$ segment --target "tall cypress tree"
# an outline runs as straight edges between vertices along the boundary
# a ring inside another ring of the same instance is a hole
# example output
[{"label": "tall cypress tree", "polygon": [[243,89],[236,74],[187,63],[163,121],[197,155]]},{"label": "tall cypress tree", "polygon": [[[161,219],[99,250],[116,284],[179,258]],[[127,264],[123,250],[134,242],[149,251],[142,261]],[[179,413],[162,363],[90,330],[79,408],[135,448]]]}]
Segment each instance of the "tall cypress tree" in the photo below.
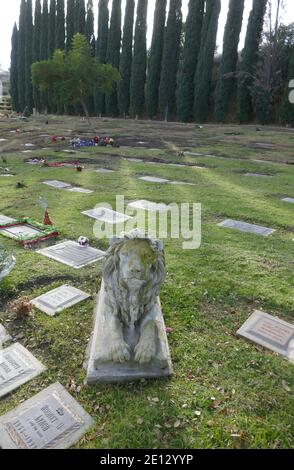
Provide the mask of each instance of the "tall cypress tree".
[{"label": "tall cypress tree", "polygon": [[170,5],[164,42],[161,77],[159,92],[159,104],[161,115],[168,119],[169,116],[174,116],[176,109],[176,92],[177,76],[179,60],[182,25],[182,13],[181,8],[182,4],[182,0],[171,0]]},{"label": "tall cypress tree", "polygon": [[[99,0],[98,26],[98,30],[96,48],[96,55],[100,62],[101,63],[106,63],[107,57],[108,34],[109,32],[109,10],[108,8],[109,0]],[[95,111],[96,115],[101,115],[105,114],[105,95],[101,91],[96,88],[94,96],[95,102]]]},{"label": "tall cypress tree", "polygon": [[49,20],[48,39],[48,56],[51,58],[55,49],[55,45],[56,15],[56,0],[50,0]]},{"label": "tall cypress tree", "polygon": [[148,65],[147,86],[147,96],[146,100],[148,116],[152,119],[157,115],[159,103],[159,89],[161,73],[162,54],[163,52],[164,38],[166,15],[166,10],[167,0],[156,0],[154,16],[153,32],[150,56]]},{"label": "tall cypress tree", "polygon": [[135,7],[135,0],[127,0],[125,14],[124,28],[123,32],[122,49],[121,57],[120,62],[120,72],[122,79],[118,86],[118,102],[120,114],[124,115],[128,114],[130,106],[130,88],[131,76],[132,64],[133,42],[134,13]]},{"label": "tall cypress tree", "polygon": [[26,4],[25,0],[22,0],[20,8],[19,28],[18,41],[18,66],[17,64],[18,72],[18,86],[19,108],[22,113],[25,109],[26,101],[26,96],[25,98],[26,90],[26,62],[25,58],[26,50],[25,44],[26,36],[26,26],[25,28],[26,20]]},{"label": "tall cypress tree", "polygon": [[33,98],[33,87],[31,77],[31,66],[33,62],[33,21],[32,0],[27,0],[26,6],[25,25],[25,86],[25,96],[26,106],[29,113],[33,112],[34,103]]},{"label": "tall cypress tree", "polygon": [[[107,62],[118,69],[119,69],[120,59],[121,35],[121,0],[113,0],[108,42],[107,53]],[[117,85],[115,85],[112,93],[106,96],[106,111],[107,115],[112,116],[118,116],[118,110]]]},{"label": "tall cypress tree", "polygon": [[146,44],[147,24],[147,16],[148,0],[139,0],[138,2],[134,44],[134,52],[131,77],[131,90],[130,103],[131,111],[134,116],[141,116],[144,110],[145,96],[146,70],[147,62],[147,48]]},{"label": "tall cypress tree", "polygon": [[[33,45],[33,62],[38,62],[41,58],[41,37],[42,21],[41,0],[36,0],[35,7],[34,22]],[[40,96],[40,92],[34,87],[33,92],[35,107],[39,112],[41,108]]]},{"label": "tall cypress tree", "polygon": [[240,76],[238,88],[238,109],[237,116],[240,123],[245,123],[249,122],[252,116],[253,112],[252,98],[251,96],[250,87],[253,81],[252,75],[253,75],[257,64],[259,47],[261,41],[264,19],[267,4],[267,0],[253,0],[253,6],[250,14],[245,42],[245,46],[242,53],[240,69]]},{"label": "tall cypress tree", "polygon": [[57,5],[56,9],[57,13],[56,18],[56,33],[55,48],[57,49],[64,50],[65,48],[65,5],[64,0],[57,0]]},{"label": "tall cypress tree", "polygon": [[182,64],[181,65],[177,99],[177,113],[178,117],[181,121],[188,122],[193,120],[194,83],[194,79],[197,66],[201,42],[201,33],[203,24],[204,12],[204,0],[189,0],[189,10],[186,22],[185,39]]},{"label": "tall cypress tree", "polygon": [[92,42],[94,35],[94,13],[93,0],[88,0],[87,7],[86,24],[86,28],[85,33],[89,43],[92,44]]},{"label": "tall cypress tree", "polygon": [[209,102],[211,94],[211,85],[214,63],[214,57],[216,46],[216,40],[218,27],[218,23],[221,7],[221,0],[207,0],[206,7],[206,13],[203,28],[200,53],[195,76],[194,112],[194,116],[196,120],[202,122],[207,119],[209,111]]},{"label": "tall cypress tree", "polygon": [[[43,0],[42,15],[41,41],[40,48],[40,60],[47,60],[49,56],[48,54],[49,50],[49,19],[48,0]],[[41,110],[47,112],[48,108],[48,92],[40,92],[40,100]]]},{"label": "tall cypress tree", "polygon": [[76,7],[78,11],[77,26],[77,32],[82,33],[80,34],[85,34],[86,30],[86,15],[85,0],[79,0],[77,1],[77,5]]},{"label": "tall cypress tree", "polygon": [[219,78],[217,84],[215,98],[215,119],[220,122],[225,122],[229,109],[230,103],[236,89],[236,79],[234,76],[228,77],[226,75],[235,73],[237,69],[238,57],[238,47],[242,25],[245,0],[230,0],[229,10],[224,35],[223,48],[223,52],[219,72]]},{"label": "tall cypress tree", "polygon": [[12,37],[11,42],[11,56],[10,79],[10,92],[12,103],[12,109],[17,112],[20,111],[18,95],[18,33],[18,29],[16,23],[14,25]]},{"label": "tall cypress tree", "polygon": [[66,26],[66,50],[69,51],[71,47],[72,40],[75,33],[75,0],[67,0],[67,5]]}]

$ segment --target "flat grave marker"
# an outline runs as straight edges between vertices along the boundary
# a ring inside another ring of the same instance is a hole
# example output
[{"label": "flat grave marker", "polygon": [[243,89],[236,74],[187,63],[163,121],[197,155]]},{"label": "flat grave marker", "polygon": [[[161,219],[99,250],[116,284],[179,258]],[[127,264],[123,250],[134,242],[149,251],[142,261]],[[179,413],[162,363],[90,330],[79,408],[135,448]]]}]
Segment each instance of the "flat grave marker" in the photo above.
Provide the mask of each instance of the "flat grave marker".
[{"label": "flat grave marker", "polygon": [[43,235],[45,234],[41,231],[27,224],[21,224],[23,225],[8,226],[10,227],[2,228],[0,230],[0,234],[4,234],[9,235],[10,238],[16,239],[20,239],[24,238],[25,239],[28,237],[36,235]]},{"label": "flat grave marker", "polygon": [[6,140],[8,139],[1,138],[0,141],[0,143],[8,141]]},{"label": "flat grave marker", "polygon": [[162,212],[167,210],[168,208],[169,207],[165,204],[161,203],[157,203],[145,200],[138,200],[140,201],[135,201],[129,204],[127,206],[135,209],[148,211],[155,212]]},{"label": "flat grave marker", "polygon": [[94,191],[91,190],[78,187],[71,187],[73,188],[66,189],[66,191],[79,193],[88,194],[92,194]]},{"label": "flat grave marker", "polygon": [[19,406],[10,412],[0,418],[0,445],[2,449],[25,449],[29,450],[46,449],[66,449],[77,443],[83,436],[94,424],[92,418],[68,392],[61,384],[55,383]]},{"label": "flat grave marker", "polygon": [[287,197],[289,198],[283,198],[282,200],[283,202],[292,203],[294,204],[294,198],[293,198]]},{"label": "flat grave marker", "polygon": [[54,316],[56,314],[61,312],[66,309],[71,307],[91,297],[90,295],[74,287],[67,285],[63,285],[45,294],[38,297],[31,302],[34,306],[43,312],[50,316]]},{"label": "flat grave marker", "polygon": [[161,184],[164,184],[169,182],[169,180],[157,177],[147,176],[143,177],[138,178],[146,182],[149,182]]},{"label": "flat grave marker", "polygon": [[197,184],[188,182],[176,181],[171,181],[171,184],[176,185],[182,185],[193,186],[197,186],[195,185]]},{"label": "flat grave marker", "polygon": [[94,170],[95,172],[103,174],[108,174],[109,172],[109,174],[114,172],[114,170],[107,169],[103,168],[99,168],[99,169]]},{"label": "flat grave marker", "polygon": [[249,177],[264,178],[271,178],[274,176],[272,175],[261,174],[255,173],[245,173],[244,177],[245,176]]},{"label": "flat grave marker", "polygon": [[276,231],[277,230],[265,227],[247,223],[240,221],[239,221],[228,219],[217,225],[220,227],[234,229],[242,232],[255,234],[267,237]]},{"label": "flat grave marker", "polygon": [[49,247],[39,250],[36,252],[56,261],[69,266],[75,269],[80,269],[88,265],[95,263],[99,261],[105,256],[105,252],[91,247],[82,247],[76,242],[71,241],[67,241],[62,243]]},{"label": "flat grave marker", "polygon": [[47,185],[56,189],[64,189],[71,188],[71,184],[56,180],[51,180],[53,181],[44,181],[43,184]]},{"label": "flat grave marker", "polygon": [[143,160],[142,159],[132,158],[124,158],[124,160],[133,163],[131,162],[138,163],[143,163]]},{"label": "flat grave marker", "polygon": [[14,223],[15,221],[15,219],[0,214],[0,225],[6,225],[4,224]]},{"label": "flat grave marker", "polygon": [[45,371],[45,368],[28,350],[18,343],[17,343],[5,349],[0,351],[0,398],[10,393],[22,385],[26,383]]},{"label": "flat grave marker", "polygon": [[255,311],[240,329],[238,330],[237,335],[242,338],[249,340],[277,353],[285,357],[294,362],[294,325],[286,322],[278,318],[261,311]]},{"label": "flat grave marker", "polygon": [[88,210],[81,213],[89,217],[102,222],[114,225],[118,224],[123,223],[131,219],[131,217],[111,210],[107,208],[101,207],[99,207],[92,210]]}]

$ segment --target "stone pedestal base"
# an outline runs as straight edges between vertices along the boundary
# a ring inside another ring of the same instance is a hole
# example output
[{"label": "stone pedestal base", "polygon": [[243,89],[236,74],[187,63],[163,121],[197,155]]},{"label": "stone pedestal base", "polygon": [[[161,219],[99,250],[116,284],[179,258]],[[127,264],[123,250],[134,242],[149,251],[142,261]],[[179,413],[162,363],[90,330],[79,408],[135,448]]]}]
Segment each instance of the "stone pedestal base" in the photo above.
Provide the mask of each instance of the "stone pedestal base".
[{"label": "stone pedestal base", "polygon": [[[142,365],[134,361],[134,352],[132,352],[132,356],[129,362],[122,364],[110,362],[104,362],[98,359],[103,356],[103,352],[107,343],[108,339],[111,334],[109,330],[109,319],[105,318],[105,293],[103,284],[95,307],[94,318],[94,331],[88,348],[86,361],[87,375],[86,384],[105,383],[131,382],[145,378],[145,379],[170,377],[173,372],[169,348],[164,321],[160,305],[160,301],[158,298],[158,312],[156,320],[157,332],[157,350],[156,357],[148,364]],[[129,344],[133,343],[125,330],[125,337]]]}]

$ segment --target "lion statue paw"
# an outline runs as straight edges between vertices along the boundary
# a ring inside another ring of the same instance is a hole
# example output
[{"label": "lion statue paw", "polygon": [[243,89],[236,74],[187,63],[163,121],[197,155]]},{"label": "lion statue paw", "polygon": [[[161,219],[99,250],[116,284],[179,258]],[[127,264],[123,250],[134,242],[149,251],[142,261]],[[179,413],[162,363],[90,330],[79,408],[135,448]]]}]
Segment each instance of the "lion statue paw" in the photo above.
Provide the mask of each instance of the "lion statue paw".
[{"label": "lion statue paw", "polygon": [[113,361],[117,363],[124,363],[130,361],[131,356],[130,351],[130,347],[122,340],[123,341],[118,341],[114,343],[111,347],[111,356]]},{"label": "lion statue paw", "polygon": [[147,341],[141,340],[135,349],[135,361],[141,364],[147,364],[151,362],[154,358],[156,355],[156,346],[155,342],[151,341]]}]

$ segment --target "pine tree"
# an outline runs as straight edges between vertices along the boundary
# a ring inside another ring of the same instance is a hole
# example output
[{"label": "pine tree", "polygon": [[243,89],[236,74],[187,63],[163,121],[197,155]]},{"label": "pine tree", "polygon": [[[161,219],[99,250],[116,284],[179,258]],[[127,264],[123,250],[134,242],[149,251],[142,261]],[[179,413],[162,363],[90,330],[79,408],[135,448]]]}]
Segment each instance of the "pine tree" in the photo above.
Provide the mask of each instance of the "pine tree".
[{"label": "pine tree", "polygon": [[176,110],[176,90],[178,67],[179,62],[180,46],[182,27],[182,13],[181,8],[182,4],[182,0],[171,0],[170,5],[164,42],[161,77],[159,92],[159,104],[161,115],[167,119],[175,114]]},{"label": "pine tree", "polygon": [[230,103],[236,89],[236,77],[232,75],[228,78],[226,74],[235,74],[237,69],[238,59],[238,47],[242,25],[245,0],[230,0],[229,10],[224,35],[222,60],[221,61],[219,72],[219,78],[217,84],[215,96],[215,119],[220,122],[225,122],[229,109]]},{"label": "pine tree", "polygon": [[145,96],[146,70],[147,62],[147,48],[146,44],[147,24],[147,16],[148,0],[139,0],[138,2],[134,44],[134,52],[131,77],[131,90],[130,103],[131,111],[134,116],[141,116],[144,110]]},{"label": "pine tree", "polygon": [[16,23],[14,25],[12,37],[11,42],[11,56],[10,79],[10,90],[12,105],[12,109],[17,112],[21,111],[20,110],[18,96],[18,39],[18,29]]},{"label": "pine tree", "polygon": [[[107,54],[107,62],[119,70],[120,58],[121,36],[121,0],[113,0],[111,17],[109,33],[108,41]],[[112,116],[117,116],[118,114],[117,84],[115,85],[112,93],[106,96],[106,111],[107,115]]]},{"label": "pine tree", "polygon": [[132,65],[133,43],[134,12],[135,8],[135,0],[127,0],[125,14],[124,28],[123,32],[122,49],[121,57],[120,62],[120,72],[122,79],[118,86],[118,102],[120,114],[125,116],[129,112],[130,104],[130,89],[131,75]]},{"label": "pine tree", "polygon": [[180,71],[177,99],[177,111],[178,117],[181,121],[188,122],[193,120],[194,83],[194,79],[197,66],[201,42],[201,33],[203,24],[204,12],[204,0],[190,0],[188,16],[186,22],[185,38],[183,54],[183,58]]},{"label": "pine tree", "polygon": [[51,58],[55,50],[55,40],[56,20],[56,0],[50,0],[49,22],[48,39],[48,54],[49,58]]},{"label": "pine tree", "polygon": [[66,26],[66,50],[69,51],[71,47],[73,37],[75,33],[75,0],[67,0],[67,5]]},{"label": "pine tree", "polygon": [[286,83],[282,111],[282,120],[283,124],[288,125],[294,126],[294,84],[293,79],[294,81],[294,54],[290,62],[289,67],[288,79]]},{"label": "pine tree", "polygon": [[267,0],[253,0],[253,6],[249,18],[244,48],[242,54],[240,69],[240,77],[238,87],[238,111],[237,115],[240,123],[245,123],[249,122],[252,116],[253,112],[252,98],[251,96],[250,87],[253,81],[253,76],[258,59],[259,46],[261,41],[264,19],[267,4]]},{"label": "pine tree", "polygon": [[43,60],[47,60],[49,56],[48,53],[49,48],[48,44],[49,38],[49,17],[48,4],[48,0],[43,0],[42,15],[42,23],[41,34],[40,55],[40,59]]},{"label": "pine tree", "polygon": [[20,8],[19,28],[18,41],[18,63],[17,67],[18,71],[18,90],[19,108],[22,113],[25,109],[26,101],[26,63],[25,56],[26,50],[25,46],[26,32],[26,26],[25,28],[26,20],[26,4],[25,0],[22,0]]},{"label": "pine tree", "polygon": [[57,4],[56,11],[57,9],[56,22],[56,32],[55,49],[65,50],[65,5],[64,0],[57,0]]},{"label": "pine tree", "polygon": [[211,86],[214,63],[214,55],[216,47],[216,40],[218,27],[218,23],[221,7],[221,0],[207,0],[206,7],[206,12],[203,27],[200,52],[195,77],[194,111],[194,116],[196,121],[202,122],[207,119],[209,111],[209,104],[211,93]]},{"label": "pine tree", "polygon": [[163,52],[164,38],[166,15],[166,10],[167,0],[156,0],[154,16],[153,32],[150,56],[148,65],[147,86],[147,96],[146,100],[148,116],[152,119],[157,115],[159,104],[159,89],[161,73],[162,54]]},{"label": "pine tree", "polygon": [[86,30],[86,15],[85,0],[78,0],[78,4],[76,8],[77,8],[78,12],[77,25],[77,32],[83,34],[85,34]]},{"label": "pine tree", "polygon": [[[36,0],[35,6],[34,21],[33,44],[33,63],[40,61],[41,57],[41,35],[42,23],[42,19],[41,0]],[[33,92],[35,107],[39,112],[41,108],[40,96],[40,92],[34,87]]]},{"label": "pine tree", "polygon": [[30,115],[33,111],[34,106],[33,95],[33,89],[31,77],[31,68],[33,61],[33,21],[32,0],[27,0],[26,4],[25,25],[25,95],[26,107]]},{"label": "pine tree", "polygon": [[[108,8],[109,0],[99,0],[98,26],[98,30],[96,48],[96,55],[100,62],[105,65],[107,57],[107,52],[109,25],[109,10]],[[105,94],[103,93],[95,87],[94,96],[95,107],[95,111],[96,115],[105,115]]]}]

